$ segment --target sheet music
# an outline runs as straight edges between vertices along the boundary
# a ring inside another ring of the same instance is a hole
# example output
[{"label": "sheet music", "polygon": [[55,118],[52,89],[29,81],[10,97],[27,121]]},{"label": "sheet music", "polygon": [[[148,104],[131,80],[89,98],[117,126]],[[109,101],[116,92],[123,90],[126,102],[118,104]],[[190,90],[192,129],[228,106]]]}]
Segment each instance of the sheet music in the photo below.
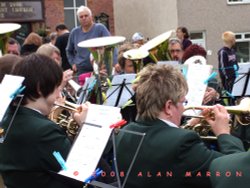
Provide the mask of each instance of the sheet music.
[{"label": "sheet music", "polygon": [[[84,124],[79,134],[74,143],[66,161],[66,166],[67,170],[60,171],[59,174],[67,176],[81,181],[85,181],[95,170],[99,161],[108,141],[111,134],[112,130],[109,126],[121,120],[120,108],[113,107],[100,105],[90,104],[86,120],[88,124]],[[89,125],[93,123],[95,125]]]},{"label": "sheet music", "polygon": [[24,79],[25,78],[20,76],[8,75],[6,74],[3,79],[1,84],[0,85],[0,99],[1,103],[0,108],[0,121],[2,121],[4,115],[8,107],[13,99],[13,97],[11,97],[22,85],[22,83]]},{"label": "sheet music", "polygon": [[[232,94],[234,96],[242,96],[243,91],[245,84],[247,80],[247,75],[245,74],[249,73],[250,69],[250,63],[239,63],[239,68],[238,73],[239,75],[237,79],[236,77],[235,83],[233,87]],[[246,95],[250,95],[250,81],[249,79],[247,89],[245,95],[246,97]]]},{"label": "sheet music", "polygon": [[96,83],[96,79],[95,76],[90,76],[92,77],[87,77],[85,80],[85,82],[83,86],[82,85],[82,90],[79,96],[79,98],[77,102],[77,104],[81,104],[86,102],[89,95],[90,90],[93,89],[94,89],[95,83]]},{"label": "sheet music", "polygon": [[[212,67],[211,65],[207,65],[191,64],[192,65],[187,65],[188,67],[187,75],[186,76],[189,90],[187,95],[186,98],[188,102],[188,106],[200,106],[202,103],[205,92],[207,87],[207,83],[204,82],[208,79],[212,71]],[[197,111],[194,112],[194,110],[188,110],[184,112],[184,115],[189,115],[191,116],[196,115]]]},{"label": "sheet music", "polygon": [[120,75],[115,75],[112,80],[112,87],[108,89],[106,96],[108,97],[107,101],[103,104],[109,106],[115,106],[118,96],[120,89],[120,87],[124,80],[125,78],[125,81],[126,87],[124,87],[118,104],[118,107],[121,107],[133,96],[134,92],[132,88],[132,83],[136,76],[136,74],[122,74]]}]

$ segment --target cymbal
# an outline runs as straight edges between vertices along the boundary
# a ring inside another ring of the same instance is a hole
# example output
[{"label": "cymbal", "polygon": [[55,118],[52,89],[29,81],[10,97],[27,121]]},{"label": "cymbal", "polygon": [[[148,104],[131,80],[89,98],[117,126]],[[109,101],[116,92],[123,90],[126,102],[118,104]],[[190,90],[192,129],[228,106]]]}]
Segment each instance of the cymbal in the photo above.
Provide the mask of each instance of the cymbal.
[{"label": "cymbal", "polygon": [[126,38],[122,36],[109,36],[105,37],[100,37],[86,40],[78,43],[79,48],[80,47],[87,48],[91,48],[102,47],[115,45],[119,43],[124,42]]},{"label": "cymbal", "polygon": [[149,51],[150,50],[156,47],[165,41],[170,38],[175,31],[176,30],[172,30],[168,31],[159,35],[154,38],[150,40],[146,43],[139,48],[142,48]]},{"label": "cymbal", "polygon": [[12,23],[0,23],[0,34],[3,34],[11,32],[17,30],[21,28],[21,25],[20,24]]},{"label": "cymbal", "polygon": [[183,63],[188,65],[193,64],[197,64],[206,65],[206,61],[207,62],[205,58],[203,56],[197,55],[195,56],[193,56],[187,59],[187,60]]},{"label": "cymbal", "polygon": [[127,59],[134,60],[142,59],[148,56],[149,54],[150,53],[146,50],[142,49],[138,48],[140,49],[131,49],[127,51],[123,54],[123,57]]}]

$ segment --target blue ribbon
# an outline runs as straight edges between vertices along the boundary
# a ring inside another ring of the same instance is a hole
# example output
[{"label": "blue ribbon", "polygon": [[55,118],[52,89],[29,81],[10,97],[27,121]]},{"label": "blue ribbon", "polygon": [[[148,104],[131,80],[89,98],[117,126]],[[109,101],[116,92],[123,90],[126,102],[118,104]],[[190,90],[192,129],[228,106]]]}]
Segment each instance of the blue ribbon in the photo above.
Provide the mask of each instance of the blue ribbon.
[{"label": "blue ribbon", "polygon": [[204,84],[208,84],[209,81],[217,76],[217,74],[218,73],[214,72],[204,81]]},{"label": "blue ribbon", "polygon": [[22,93],[22,92],[25,88],[25,86],[22,86],[18,88],[15,92],[10,95],[10,98],[14,99],[18,94]]},{"label": "blue ribbon", "polygon": [[65,161],[61,155],[60,152],[58,152],[54,151],[53,154],[56,159],[62,168],[63,170],[67,170],[66,166],[66,162]]},{"label": "blue ribbon", "polygon": [[89,183],[94,180],[101,175],[102,171],[100,168],[97,168],[94,174],[95,175],[92,175],[89,177],[83,182],[88,183]]}]

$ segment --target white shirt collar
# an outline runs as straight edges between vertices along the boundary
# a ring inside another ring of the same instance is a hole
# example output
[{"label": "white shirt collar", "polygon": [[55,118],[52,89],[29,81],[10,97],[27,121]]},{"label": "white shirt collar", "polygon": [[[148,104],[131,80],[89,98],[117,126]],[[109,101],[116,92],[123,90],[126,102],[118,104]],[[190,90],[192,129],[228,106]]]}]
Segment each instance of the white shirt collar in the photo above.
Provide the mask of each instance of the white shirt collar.
[{"label": "white shirt collar", "polygon": [[159,119],[167,124],[171,127],[179,128],[177,125],[167,120],[159,118]]}]

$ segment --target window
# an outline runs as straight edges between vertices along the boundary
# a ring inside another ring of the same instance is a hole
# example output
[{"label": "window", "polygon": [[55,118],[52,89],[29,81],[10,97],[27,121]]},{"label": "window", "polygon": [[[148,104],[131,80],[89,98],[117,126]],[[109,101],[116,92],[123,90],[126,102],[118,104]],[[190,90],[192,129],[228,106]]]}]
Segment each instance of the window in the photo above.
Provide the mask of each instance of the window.
[{"label": "window", "polygon": [[246,32],[248,33],[236,33],[236,49],[237,61],[240,62],[250,62],[250,32]]},{"label": "window", "polygon": [[205,32],[190,32],[190,40],[191,40],[193,44],[197,44],[202,46],[202,47],[206,49],[205,38]]},{"label": "window", "polygon": [[65,19],[65,23],[70,30],[78,25],[79,25],[78,19],[77,18],[77,14],[76,14],[78,7],[82,5],[86,5],[86,1],[84,0],[64,0],[64,11]]},{"label": "window", "polygon": [[227,0],[228,4],[237,4],[250,3],[250,0]]}]

